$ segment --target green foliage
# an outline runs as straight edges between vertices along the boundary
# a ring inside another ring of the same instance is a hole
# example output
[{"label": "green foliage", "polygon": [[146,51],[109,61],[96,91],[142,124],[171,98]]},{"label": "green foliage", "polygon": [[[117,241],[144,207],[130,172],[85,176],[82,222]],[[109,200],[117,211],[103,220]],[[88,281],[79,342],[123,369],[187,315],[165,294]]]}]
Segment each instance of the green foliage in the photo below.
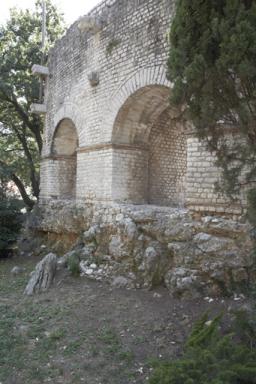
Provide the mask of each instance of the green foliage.
[{"label": "green foliage", "polygon": [[206,313],[200,320],[196,322],[189,338],[187,342],[187,347],[191,347],[202,346],[208,343],[208,341],[216,335],[216,331],[219,324],[222,316],[218,316],[211,321],[207,324],[208,318],[208,314]]},{"label": "green foliage", "polygon": [[247,214],[250,221],[255,227],[256,223],[256,189],[250,189],[247,196],[249,205],[248,213]]},{"label": "green foliage", "polygon": [[[183,356],[179,359],[168,362],[156,362],[154,372],[150,380],[150,384],[249,384],[256,383],[256,352],[255,345],[248,343],[248,339],[242,337],[236,341],[232,333],[223,336],[220,330],[220,325],[221,315],[211,321],[207,321],[208,317],[204,316],[200,321],[196,323],[192,332],[187,342]],[[245,315],[241,324],[248,329],[248,321]],[[243,329],[239,328],[241,332],[240,336],[244,334]],[[249,326],[252,330],[252,322]]]},{"label": "green foliage", "polygon": [[108,44],[106,48],[106,51],[107,55],[111,55],[113,50],[120,44],[120,41],[117,39],[112,39]]},{"label": "green foliage", "polygon": [[0,250],[8,248],[17,238],[20,229],[22,224],[22,217],[21,208],[25,206],[20,200],[10,198],[0,202]]},{"label": "green foliage", "polygon": [[19,231],[21,228],[23,216],[21,210],[24,206],[23,202],[12,196],[7,196],[5,192],[1,186],[0,189],[0,251],[9,248],[12,243],[14,243],[17,238]]},{"label": "green foliage", "polygon": [[80,265],[80,260],[79,256],[75,253],[71,253],[73,254],[70,254],[67,260],[67,264],[68,268],[73,276],[79,276],[80,274],[80,268],[79,263]]},{"label": "green foliage", "polygon": [[[168,64],[168,78],[174,83],[171,99],[173,104],[186,106],[184,116],[192,122],[196,129],[199,138],[206,141],[208,148],[216,154],[218,159],[217,164],[223,171],[223,181],[221,187],[228,195],[233,196],[240,191],[242,185],[256,182],[256,127],[255,123],[256,107],[256,2],[252,0],[177,0],[176,14],[171,27],[170,38],[170,50]],[[238,140],[235,134],[231,140],[227,140],[227,131],[240,133],[242,140]]]},{"label": "green foliage", "polygon": [[234,312],[235,317],[234,326],[234,330],[235,334],[239,337],[239,339],[247,345],[252,349],[256,349],[256,311],[252,309],[248,311],[249,310],[245,310],[241,309]]},{"label": "green foliage", "polygon": [[31,194],[38,198],[39,190],[39,160],[42,147],[42,133],[43,123],[42,118],[30,112],[31,103],[39,101],[39,80],[32,75],[31,68],[33,64],[45,64],[49,49],[57,38],[63,33],[63,19],[51,2],[46,0],[47,16],[46,22],[47,32],[47,43],[43,52],[41,46],[41,2],[37,0],[35,11],[29,10],[22,11],[15,8],[11,10],[10,18],[5,25],[0,26],[0,54],[1,58],[0,65],[0,176],[6,177],[15,182],[27,206],[33,207],[33,201],[26,187],[30,187]]}]

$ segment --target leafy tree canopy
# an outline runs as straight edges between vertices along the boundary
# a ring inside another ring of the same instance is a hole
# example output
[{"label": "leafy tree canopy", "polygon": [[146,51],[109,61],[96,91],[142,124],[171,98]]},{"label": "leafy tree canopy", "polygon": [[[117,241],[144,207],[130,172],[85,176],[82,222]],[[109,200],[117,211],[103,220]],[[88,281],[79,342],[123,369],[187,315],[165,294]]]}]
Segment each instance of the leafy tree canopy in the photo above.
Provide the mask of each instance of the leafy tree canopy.
[{"label": "leafy tree canopy", "polygon": [[42,147],[42,118],[30,113],[30,104],[39,100],[39,81],[31,73],[32,64],[41,64],[42,56],[45,63],[49,49],[64,31],[63,18],[49,0],[46,0],[46,16],[47,42],[43,53],[41,48],[42,32],[42,15],[41,2],[37,0],[35,11],[12,9],[10,18],[5,25],[0,27],[0,54],[1,58],[0,65],[0,175],[15,182],[26,205],[31,208],[33,205],[32,194],[37,198],[39,194],[39,158]]},{"label": "leafy tree canopy", "polygon": [[2,255],[2,250],[5,250],[12,246],[12,245],[16,240],[23,221],[23,214],[21,213],[21,209],[24,208],[24,203],[23,205],[22,200],[18,199],[11,187],[13,186],[9,183],[2,179],[0,179],[0,258]]},{"label": "leafy tree canopy", "polygon": [[[170,38],[171,44],[168,65],[168,78],[174,85],[171,100],[174,104],[186,106],[185,112],[186,116],[193,124],[199,137],[208,143],[208,148],[216,153],[218,158],[217,165],[221,166],[223,170],[224,181],[223,185],[226,192],[231,195],[239,191],[242,184],[256,182],[256,57],[256,1],[249,0],[178,0],[174,19],[171,27]],[[229,130],[241,133],[242,140],[233,139],[229,140],[225,134]],[[241,174],[245,175],[242,181]]]}]

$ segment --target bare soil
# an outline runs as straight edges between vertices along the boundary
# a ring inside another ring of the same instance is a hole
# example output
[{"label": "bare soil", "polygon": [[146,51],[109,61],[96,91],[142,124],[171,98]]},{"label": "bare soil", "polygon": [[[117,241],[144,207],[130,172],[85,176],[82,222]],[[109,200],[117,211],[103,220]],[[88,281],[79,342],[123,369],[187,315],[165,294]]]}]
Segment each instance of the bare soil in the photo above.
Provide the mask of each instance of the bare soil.
[{"label": "bare soil", "polygon": [[[150,291],[117,289],[104,282],[96,282],[83,277],[73,278],[68,271],[58,272],[53,287],[46,293],[29,297],[24,296],[23,292],[31,271],[39,260],[30,258],[14,259],[0,260],[0,382],[4,384],[75,383],[98,384],[112,384],[147,383],[152,370],[152,361],[158,359],[169,360],[180,356],[186,338],[194,322],[208,310],[211,317],[222,311],[225,315],[225,321],[227,325],[231,317],[230,310],[240,306],[246,301],[242,298],[186,300],[173,299],[164,287]],[[25,267],[25,272],[13,277],[10,272],[14,265]]]}]

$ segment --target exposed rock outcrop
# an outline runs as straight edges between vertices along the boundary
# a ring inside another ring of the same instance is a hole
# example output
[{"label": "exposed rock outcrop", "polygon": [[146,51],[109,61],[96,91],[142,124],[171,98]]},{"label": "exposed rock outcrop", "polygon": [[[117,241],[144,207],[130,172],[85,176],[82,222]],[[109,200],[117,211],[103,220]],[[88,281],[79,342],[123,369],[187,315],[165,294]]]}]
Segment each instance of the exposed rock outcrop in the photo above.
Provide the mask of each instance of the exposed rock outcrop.
[{"label": "exposed rock outcrop", "polygon": [[[98,280],[107,279],[115,286],[125,286],[129,288],[150,288],[156,285],[163,284],[168,288],[171,294],[181,296],[218,295],[240,290],[249,285],[255,278],[253,271],[252,242],[249,235],[250,226],[241,219],[237,220],[226,218],[208,216],[196,219],[186,210],[153,206],[113,205],[105,206],[99,205],[82,209],[74,206],[61,204],[61,209],[57,203],[40,207],[42,219],[37,229],[38,233],[54,232],[54,223],[57,222],[56,231],[62,235],[71,231],[77,235],[72,248],[79,256],[81,274]],[[65,264],[65,259],[69,253],[60,262]],[[75,219],[72,215],[73,208]]]}]

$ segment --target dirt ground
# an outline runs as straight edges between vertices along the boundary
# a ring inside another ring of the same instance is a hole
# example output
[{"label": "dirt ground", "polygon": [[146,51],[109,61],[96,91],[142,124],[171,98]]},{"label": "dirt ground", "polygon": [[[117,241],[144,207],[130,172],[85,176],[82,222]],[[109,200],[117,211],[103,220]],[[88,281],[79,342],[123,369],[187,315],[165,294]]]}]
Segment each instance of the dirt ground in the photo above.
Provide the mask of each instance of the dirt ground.
[{"label": "dirt ground", "polygon": [[[164,287],[149,291],[117,289],[106,283],[93,281],[83,277],[73,278],[68,271],[58,272],[54,285],[47,293],[25,298],[23,293],[29,274],[39,260],[31,259],[14,259],[0,260],[0,384],[76,383],[97,384],[112,384],[147,383],[152,370],[152,363],[155,359],[172,360],[181,353],[185,339],[191,328],[194,321],[207,311],[213,316],[221,311],[225,314],[226,324],[229,319],[231,310],[244,304],[245,300],[241,297],[225,299],[202,298],[201,300],[182,300],[172,298]],[[26,271],[14,277],[10,271],[16,265],[24,267]]]}]

